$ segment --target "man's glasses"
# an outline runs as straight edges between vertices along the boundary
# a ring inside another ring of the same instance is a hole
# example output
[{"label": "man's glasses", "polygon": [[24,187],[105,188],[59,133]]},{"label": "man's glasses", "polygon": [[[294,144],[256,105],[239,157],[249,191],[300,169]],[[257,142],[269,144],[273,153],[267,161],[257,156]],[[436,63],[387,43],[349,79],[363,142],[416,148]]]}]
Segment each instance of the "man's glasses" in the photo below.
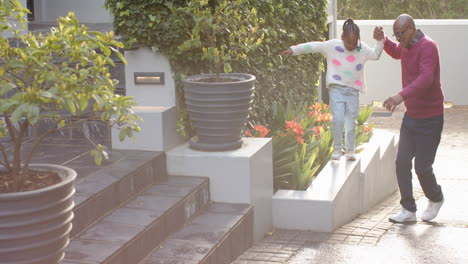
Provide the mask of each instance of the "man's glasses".
[{"label": "man's glasses", "polygon": [[392,35],[396,38],[401,38],[407,30],[409,27],[408,25],[403,31],[395,33]]}]

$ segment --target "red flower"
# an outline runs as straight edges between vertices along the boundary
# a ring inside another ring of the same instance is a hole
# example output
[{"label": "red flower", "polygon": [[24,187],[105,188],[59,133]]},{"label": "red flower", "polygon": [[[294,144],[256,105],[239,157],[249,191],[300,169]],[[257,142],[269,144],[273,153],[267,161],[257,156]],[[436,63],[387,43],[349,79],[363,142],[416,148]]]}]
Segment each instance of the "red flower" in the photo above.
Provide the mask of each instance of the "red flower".
[{"label": "red flower", "polygon": [[304,133],[302,126],[294,120],[292,121],[286,121],[285,120],[286,124],[285,130],[287,131],[291,131],[297,135],[298,135],[302,136]]},{"label": "red flower", "polygon": [[321,104],[317,102],[315,102],[314,105],[310,106],[309,107],[310,110],[314,110],[318,112],[321,111]]},{"label": "red flower", "polygon": [[250,131],[251,130],[247,130],[246,132],[245,130],[244,136],[248,137],[252,137],[252,135]]},{"label": "red flower", "polygon": [[295,121],[297,119],[295,119],[291,121],[286,121],[285,120],[286,124],[285,130],[288,132],[292,132],[298,143],[303,144],[304,142],[303,138],[301,137],[304,135],[304,131],[301,125]]},{"label": "red flower", "polygon": [[327,114],[323,114],[322,117],[322,121],[325,122],[330,122],[332,119],[332,115],[329,113],[325,113]]},{"label": "red flower", "polygon": [[300,144],[304,144],[304,139],[300,136],[299,135],[295,137],[298,143]]},{"label": "red flower", "polygon": [[367,133],[372,131],[372,127],[371,127],[364,125],[362,129],[363,132],[366,133]]},{"label": "red flower", "polygon": [[320,114],[316,111],[310,111],[312,112],[308,112],[308,116],[309,118],[314,116],[318,116],[316,115]]},{"label": "red flower", "polygon": [[260,125],[256,125],[254,128],[254,130],[260,132],[260,137],[265,137],[270,131],[269,129],[264,126]]},{"label": "red flower", "polygon": [[323,127],[321,126],[316,126],[311,129],[314,133],[314,135],[319,135],[320,133],[320,129]]}]

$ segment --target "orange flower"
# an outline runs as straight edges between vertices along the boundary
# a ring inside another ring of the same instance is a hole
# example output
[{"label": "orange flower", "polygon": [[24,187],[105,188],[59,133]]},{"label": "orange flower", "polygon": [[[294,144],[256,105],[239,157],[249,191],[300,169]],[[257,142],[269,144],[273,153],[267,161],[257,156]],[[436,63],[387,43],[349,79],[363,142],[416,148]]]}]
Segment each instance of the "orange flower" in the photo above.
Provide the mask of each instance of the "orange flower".
[{"label": "orange flower", "polygon": [[295,137],[298,143],[300,144],[304,144],[304,139],[300,136],[299,135]]},{"label": "orange flower", "polygon": [[291,131],[297,135],[298,135],[302,136],[304,133],[302,126],[294,120],[292,121],[286,121],[285,120],[286,124],[285,130],[287,131]]},{"label": "orange flower", "polygon": [[252,135],[250,131],[251,130],[247,130],[246,132],[245,130],[244,136],[247,137],[252,137]]},{"label": "orange flower", "polygon": [[323,120],[323,115],[319,115],[315,118],[315,122],[322,122]]},{"label": "orange flower", "polygon": [[323,105],[324,107],[323,106],[324,110],[328,110],[329,106],[330,105],[325,104]]},{"label": "orange flower", "polygon": [[270,131],[269,129],[264,126],[260,125],[256,125],[254,128],[254,130],[260,132],[260,137],[265,137]]},{"label": "orange flower", "polygon": [[316,126],[311,129],[314,133],[314,135],[319,135],[320,133],[320,129],[323,127],[321,126]]},{"label": "orange flower", "polygon": [[314,107],[316,111],[320,111],[321,109],[321,104],[317,102],[315,102]]},{"label": "orange flower", "polygon": [[366,133],[367,133],[372,131],[372,127],[371,127],[364,125],[362,129],[363,132]]},{"label": "orange flower", "polygon": [[316,111],[310,111],[312,112],[308,112],[308,116],[309,118],[314,116],[318,116],[316,115],[320,114]]},{"label": "orange flower", "polygon": [[322,117],[322,121],[326,122],[330,122],[332,119],[332,115],[329,113],[325,113],[327,114],[323,114]]}]

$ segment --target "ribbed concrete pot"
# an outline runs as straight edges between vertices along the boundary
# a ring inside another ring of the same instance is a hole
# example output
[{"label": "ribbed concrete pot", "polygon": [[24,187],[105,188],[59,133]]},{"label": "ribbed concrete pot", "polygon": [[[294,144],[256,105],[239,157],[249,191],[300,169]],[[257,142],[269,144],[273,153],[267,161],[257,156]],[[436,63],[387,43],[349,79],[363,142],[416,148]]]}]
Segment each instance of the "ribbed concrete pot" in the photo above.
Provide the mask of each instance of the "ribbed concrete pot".
[{"label": "ribbed concrete pot", "polygon": [[55,185],[33,191],[13,193],[0,194],[0,263],[5,264],[55,264],[60,262],[64,256],[64,250],[69,242],[69,234],[72,228],[73,211],[74,203],[72,198],[75,191],[73,183],[77,175],[74,170],[63,166],[44,164],[35,164],[30,166],[32,169],[57,172],[63,180],[63,181]]},{"label": "ribbed concrete pot", "polygon": [[184,94],[188,112],[197,136],[190,139],[190,148],[205,151],[224,151],[237,149],[242,146],[241,132],[247,120],[253,96],[255,76],[249,74],[235,73],[227,73],[221,74],[221,78],[228,78],[233,80],[229,82],[209,82],[204,80],[215,78],[215,74],[208,74],[191,76],[184,80]]}]

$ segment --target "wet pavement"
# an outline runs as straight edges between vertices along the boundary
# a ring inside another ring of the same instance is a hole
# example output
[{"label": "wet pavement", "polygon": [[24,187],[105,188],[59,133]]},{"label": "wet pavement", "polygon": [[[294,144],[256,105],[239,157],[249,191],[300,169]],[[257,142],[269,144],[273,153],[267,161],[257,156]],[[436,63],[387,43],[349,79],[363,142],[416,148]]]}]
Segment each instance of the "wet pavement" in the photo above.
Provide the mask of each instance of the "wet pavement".
[{"label": "wet pavement", "polygon": [[[388,216],[399,211],[399,192],[395,193],[365,214],[358,217],[349,223],[331,233],[319,233],[307,231],[277,230],[255,245],[236,260],[233,264],[253,264],[280,263],[284,264],[327,263],[405,263],[430,264],[444,263],[457,264],[468,263],[468,207],[465,202],[468,186],[468,107],[455,106],[445,110],[445,126],[434,166],[434,170],[439,183],[443,189],[446,200],[437,218],[430,222],[423,222],[419,221],[415,224],[395,224],[388,221]],[[403,114],[403,110],[400,106],[391,116],[375,116],[370,118],[368,122],[375,123],[376,128],[386,129],[397,134]],[[416,177],[413,184],[418,206],[418,218],[424,209],[427,201],[423,194]]]}]

